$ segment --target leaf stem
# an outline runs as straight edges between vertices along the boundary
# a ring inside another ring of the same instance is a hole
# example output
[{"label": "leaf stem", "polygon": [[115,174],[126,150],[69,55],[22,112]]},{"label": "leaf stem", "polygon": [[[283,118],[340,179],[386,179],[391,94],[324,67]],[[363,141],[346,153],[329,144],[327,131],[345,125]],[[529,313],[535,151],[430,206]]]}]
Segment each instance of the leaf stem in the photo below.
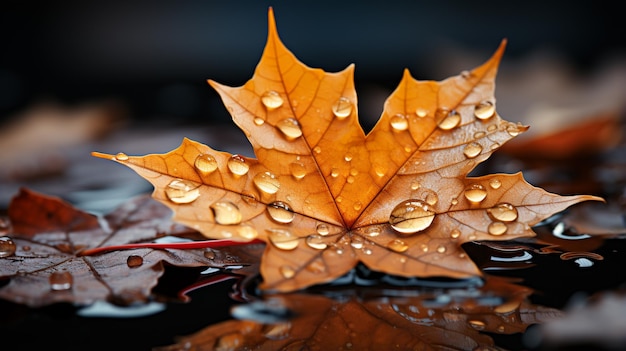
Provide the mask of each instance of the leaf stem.
[{"label": "leaf stem", "polygon": [[238,241],[227,239],[216,239],[214,240],[197,241],[187,242],[165,243],[138,243],[118,245],[99,247],[87,249],[78,253],[78,256],[91,256],[111,251],[122,250],[146,248],[159,249],[191,249],[214,248],[262,243],[263,241],[256,239],[249,241]]}]

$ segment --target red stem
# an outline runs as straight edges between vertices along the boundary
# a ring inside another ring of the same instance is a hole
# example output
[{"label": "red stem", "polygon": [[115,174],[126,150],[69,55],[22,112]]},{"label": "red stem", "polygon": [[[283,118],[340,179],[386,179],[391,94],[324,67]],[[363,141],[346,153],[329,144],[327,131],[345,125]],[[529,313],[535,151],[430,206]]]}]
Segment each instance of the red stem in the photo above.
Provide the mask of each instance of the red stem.
[{"label": "red stem", "polygon": [[168,243],[138,243],[118,245],[99,247],[84,250],[78,253],[78,256],[91,256],[110,251],[121,250],[145,248],[160,249],[191,249],[214,248],[262,243],[263,241],[256,239],[249,241],[236,241],[228,239],[217,239],[213,240],[184,242]]}]

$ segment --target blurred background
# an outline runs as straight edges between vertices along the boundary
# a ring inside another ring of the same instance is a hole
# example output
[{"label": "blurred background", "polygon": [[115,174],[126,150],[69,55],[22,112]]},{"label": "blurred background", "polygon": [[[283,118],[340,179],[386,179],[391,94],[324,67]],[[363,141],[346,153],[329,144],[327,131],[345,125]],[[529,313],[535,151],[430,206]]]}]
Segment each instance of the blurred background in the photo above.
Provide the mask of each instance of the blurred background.
[{"label": "blurred background", "polygon": [[119,188],[123,196],[149,190],[147,183],[122,167],[89,157],[89,151],[140,153],[166,152],[178,145],[184,136],[233,153],[249,153],[244,137],[231,122],[216,92],[205,82],[209,78],[230,86],[243,85],[252,75],[266,42],[268,7],[273,6],[279,33],[286,46],[306,65],[336,72],[354,62],[360,118],[366,129],[372,126],[382,111],[383,102],[398,83],[405,67],[418,79],[441,80],[486,62],[505,37],[508,43],[497,80],[498,113],[508,120],[530,124],[533,130],[548,131],[557,126],[598,115],[622,115],[626,89],[626,31],[622,30],[622,13],[617,2],[572,1],[436,1],[270,1],[82,1],[40,2],[7,0],[0,14],[1,51],[0,64],[0,202],[3,209],[21,185],[83,203],[88,209],[110,209],[111,203],[93,203],[95,190]]}]

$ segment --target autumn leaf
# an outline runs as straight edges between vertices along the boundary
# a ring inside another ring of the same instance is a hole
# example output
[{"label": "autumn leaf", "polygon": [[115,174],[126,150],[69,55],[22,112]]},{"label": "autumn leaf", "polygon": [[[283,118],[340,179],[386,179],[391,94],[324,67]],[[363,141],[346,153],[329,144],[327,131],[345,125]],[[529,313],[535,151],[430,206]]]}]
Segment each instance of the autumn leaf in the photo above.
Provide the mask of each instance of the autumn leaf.
[{"label": "autumn leaf", "polygon": [[269,32],[265,49],[252,79],[241,87],[231,87],[209,80],[209,84],[218,92],[236,124],[244,131],[253,147],[256,158],[227,153],[185,138],[179,148],[166,153],[141,156],[113,155],[94,152],[95,156],[114,160],[131,168],[154,185],[153,197],[172,208],[175,220],[196,229],[209,238],[227,238],[244,241],[258,239],[268,242],[261,262],[262,288],[268,291],[291,291],[334,280],[349,271],[360,261],[373,270],[395,275],[427,277],[442,276],[457,278],[481,275],[480,271],[462,249],[461,243],[478,240],[507,240],[535,235],[530,227],[554,213],[581,201],[602,199],[592,196],[560,196],[532,186],[525,181],[520,173],[467,177],[471,171],[507,141],[528,128],[503,120],[497,113],[494,93],[496,72],[506,45],[504,40],[492,57],[481,66],[439,82],[415,80],[406,69],[399,84],[386,101],[381,118],[367,136],[359,124],[352,64],[337,74],[305,66],[282,44],[277,32],[272,8],[268,12]]},{"label": "autumn leaf", "polygon": [[400,298],[391,293],[385,299],[356,297],[351,291],[334,299],[327,296],[301,293],[272,295],[266,296],[261,300],[233,307],[232,314],[238,320],[229,320],[212,325],[191,335],[179,337],[176,344],[156,348],[157,351],[179,350],[183,348],[189,350],[255,349],[260,350],[380,350],[384,349],[419,350],[441,349],[460,350],[490,349],[495,347],[494,339],[484,333],[501,334],[523,333],[529,325],[554,320],[562,315],[559,310],[531,304],[527,299],[530,290],[491,276],[485,285],[466,296],[455,295],[454,289],[416,288],[411,295],[408,291],[398,291]]},{"label": "autumn leaf", "polygon": [[171,210],[147,196],[141,196],[131,199],[101,219],[96,216],[79,210],[57,198],[43,195],[26,189],[22,189],[11,201],[8,211],[10,228],[5,236],[0,237],[0,280],[8,280],[0,289],[0,298],[33,307],[37,307],[59,302],[69,302],[81,305],[91,304],[97,300],[105,300],[122,305],[146,301],[152,296],[150,292],[164,272],[164,262],[181,267],[208,267],[222,268],[234,265],[247,265],[246,261],[218,252],[210,256],[205,249],[162,249],[140,248],[112,251],[89,256],[81,254],[94,248],[150,241],[166,235],[183,237],[195,232],[186,227],[171,221]]}]

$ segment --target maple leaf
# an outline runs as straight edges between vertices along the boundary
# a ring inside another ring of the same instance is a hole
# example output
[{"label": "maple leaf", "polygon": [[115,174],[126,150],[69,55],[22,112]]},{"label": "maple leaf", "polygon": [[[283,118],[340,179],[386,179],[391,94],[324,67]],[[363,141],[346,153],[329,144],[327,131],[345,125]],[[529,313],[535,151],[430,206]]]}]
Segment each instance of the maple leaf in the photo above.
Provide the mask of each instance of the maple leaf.
[{"label": "maple leaf", "polygon": [[6,236],[0,237],[0,279],[9,281],[0,288],[0,298],[36,307],[58,302],[69,302],[82,305],[89,304],[98,300],[108,300],[117,304],[128,304],[147,301],[153,288],[164,272],[163,262],[182,267],[208,267],[222,268],[233,265],[245,265],[246,261],[232,258],[228,259],[218,252],[214,257],[207,255],[205,249],[183,250],[174,249],[158,250],[146,248],[107,252],[97,255],[87,256],[80,254],[88,250],[103,246],[112,246],[151,240],[166,235],[185,237],[193,230],[171,221],[171,210],[148,196],[140,196],[126,202],[111,213],[100,219],[94,215],[83,212],[55,197],[45,196],[23,188],[11,201],[8,210],[10,229]]},{"label": "maple leaf", "polygon": [[461,243],[477,240],[506,240],[535,235],[530,227],[554,213],[584,200],[603,200],[593,196],[560,196],[532,186],[525,181],[520,173],[467,177],[469,173],[503,144],[528,128],[504,120],[496,113],[494,92],[496,72],[505,47],[505,40],[489,60],[479,67],[439,82],[415,80],[406,69],[399,85],[386,101],[381,118],[366,136],[358,121],[357,100],[353,79],[354,64],[336,74],[305,66],[283,45],[277,33],[273,12],[271,7],[268,12],[269,30],[266,46],[253,77],[242,87],[229,87],[210,80],[209,84],[217,90],[234,121],[245,133],[253,147],[256,158],[233,155],[185,138],[178,148],[167,153],[141,156],[115,155],[93,152],[95,156],[114,160],[131,168],[154,185],[153,197],[173,209],[175,220],[196,229],[211,238],[258,239],[268,242],[261,262],[262,290],[290,291],[333,280],[349,271],[360,261],[373,270],[401,276],[443,276],[458,278],[480,275],[480,271],[462,249]]}]

